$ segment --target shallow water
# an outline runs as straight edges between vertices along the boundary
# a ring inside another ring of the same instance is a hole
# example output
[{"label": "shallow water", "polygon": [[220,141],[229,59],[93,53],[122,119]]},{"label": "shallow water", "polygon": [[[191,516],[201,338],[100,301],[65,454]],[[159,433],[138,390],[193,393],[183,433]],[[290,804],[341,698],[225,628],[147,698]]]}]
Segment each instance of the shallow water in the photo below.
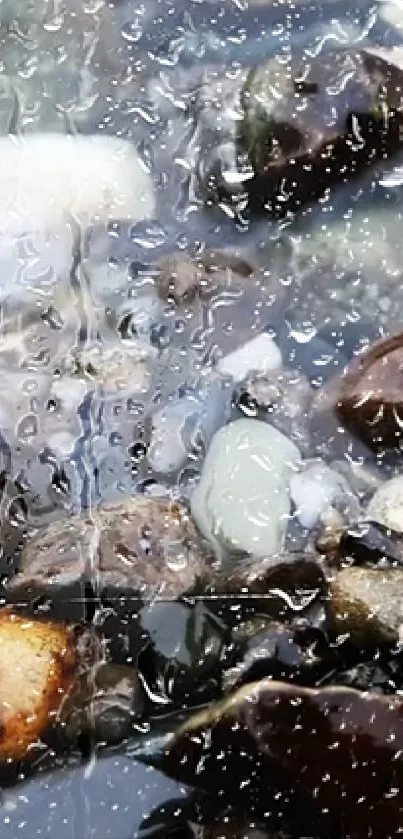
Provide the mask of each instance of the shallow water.
[{"label": "shallow water", "polygon": [[[192,128],[187,107],[202,76],[226,69],[230,75],[276,54],[283,61],[294,48],[313,56],[336,45],[368,43],[387,46],[403,43],[400,31],[385,18],[386,3],[301,2],[295,4],[166,0],[145,2],[81,3],[75,0],[65,19],[55,3],[17,1],[0,5],[0,133],[27,133],[41,130],[88,134],[96,131],[133,139],[156,186],[156,218],[133,225],[123,222],[86,230],[80,245],[81,263],[74,263],[77,243],[74,225],[47,236],[28,232],[22,237],[0,239],[0,380],[1,470],[7,472],[11,497],[25,495],[21,516],[37,526],[96,504],[144,490],[144,481],[158,480],[173,498],[190,498],[205,452],[193,450],[172,476],[153,473],[145,455],[153,412],[191,391],[204,399],[216,360],[264,330],[275,336],[290,367],[306,375],[315,389],[370,342],[401,327],[403,186],[382,186],[382,171],[374,171],[303,212],[294,222],[277,224],[263,220],[240,225],[222,211],[205,209],[189,184],[189,140]],[[0,837],[95,839],[167,836],[176,817],[185,837],[190,823],[180,810],[187,791],[128,757],[123,751],[117,756],[95,757],[87,764],[33,779],[5,792],[0,808]],[[155,261],[176,248],[197,255],[210,246],[232,250],[261,269],[250,278],[240,278],[180,307],[155,298]],[[147,826],[147,815],[169,802],[169,826]],[[364,458],[350,440],[342,452],[318,448],[327,457]],[[4,504],[3,529],[20,528],[15,506]],[[306,534],[292,521],[290,540],[305,542]],[[310,440],[306,454],[318,454]],[[215,429],[215,412],[206,434]],[[140,349],[145,360],[139,370]],[[380,465],[393,472],[394,464]]]}]

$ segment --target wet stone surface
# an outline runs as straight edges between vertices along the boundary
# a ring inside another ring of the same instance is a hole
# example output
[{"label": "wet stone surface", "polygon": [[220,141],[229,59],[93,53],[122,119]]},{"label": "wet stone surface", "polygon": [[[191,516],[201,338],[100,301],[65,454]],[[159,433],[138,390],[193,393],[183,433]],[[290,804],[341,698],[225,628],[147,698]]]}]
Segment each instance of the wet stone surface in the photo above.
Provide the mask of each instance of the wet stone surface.
[{"label": "wet stone surface", "polygon": [[0,491],[0,836],[79,839],[398,839],[402,826],[402,566],[401,390],[402,232],[402,15],[397,3],[333,0],[311,3],[152,0],[148,3],[4,0],[0,5]]}]

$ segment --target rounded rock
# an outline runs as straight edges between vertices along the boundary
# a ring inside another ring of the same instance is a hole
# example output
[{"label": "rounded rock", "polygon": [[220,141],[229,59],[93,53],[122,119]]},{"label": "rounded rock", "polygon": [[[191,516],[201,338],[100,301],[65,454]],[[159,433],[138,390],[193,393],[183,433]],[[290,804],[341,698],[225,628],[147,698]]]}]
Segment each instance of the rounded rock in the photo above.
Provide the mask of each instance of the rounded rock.
[{"label": "rounded rock", "polygon": [[191,502],[192,514],[202,533],[211,541],[219,555],[226,552],[244,553],[263,556],[275,553],[283,546],[290,512],[289,479],[300,460],[299,450],[291,441],[275,428],[261,421],[249,419],[238,419],[220,430],[213,439],[204,464],[200,482],[193,494]]}]

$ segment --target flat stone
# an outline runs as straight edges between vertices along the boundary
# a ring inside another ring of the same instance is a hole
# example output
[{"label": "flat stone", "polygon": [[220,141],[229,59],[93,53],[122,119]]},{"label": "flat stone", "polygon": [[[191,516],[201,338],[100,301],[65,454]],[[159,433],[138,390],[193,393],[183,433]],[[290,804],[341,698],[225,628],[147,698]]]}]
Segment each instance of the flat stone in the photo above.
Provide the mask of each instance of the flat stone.
[{"label": "flat stone", "polygon": [[284,544],[290,510],[289,480],[300,459],[299,450],[291,441],[275,428],[261,421],[249,419],[241,419],[231,423],[219,431],[213,439],[204,464],[200,482],[192,497],[191,507],[193,517],[204,535],[210,539],[219,555],[226,551],[264,556],[277,552]]},{"label": "flat stone", "polygon": [[41,596],[47,597],[50,602],[69,603],[75,597],[82,595],[85,582],[89,582],[96,591],[124,592],[138,603],[147,601],[156,596],[174,598],[192,590],[205,577],[211,557],[208,545],[204,543],[184,507],[168,500],[142,496],[137,496],[119,503],[110,504],[93,511],[92,515],[86,514],[78,515],[53,523],[28,540],[21,554],[19,571],[8,583],[8,597],[29,603]]}]

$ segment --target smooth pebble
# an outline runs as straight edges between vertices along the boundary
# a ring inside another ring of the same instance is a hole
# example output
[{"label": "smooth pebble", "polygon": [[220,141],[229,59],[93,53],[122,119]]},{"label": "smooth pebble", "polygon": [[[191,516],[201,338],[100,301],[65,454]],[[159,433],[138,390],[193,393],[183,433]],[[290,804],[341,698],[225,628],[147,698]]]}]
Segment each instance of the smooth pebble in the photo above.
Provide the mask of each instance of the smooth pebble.
[{"label": "smooth pebble", "polygon": [[290,511],[289,483],[292,472],[298,467],[301,457],[298,448],[278,430],[264,422],[251,419],[238,419],[216,433],[205,460],[200,481],[191,498],[191,509],[194,519],[202,532],[211,541],[220,557],[227,552],[246,553],[261,557],[279,551],[284,543]]}]

